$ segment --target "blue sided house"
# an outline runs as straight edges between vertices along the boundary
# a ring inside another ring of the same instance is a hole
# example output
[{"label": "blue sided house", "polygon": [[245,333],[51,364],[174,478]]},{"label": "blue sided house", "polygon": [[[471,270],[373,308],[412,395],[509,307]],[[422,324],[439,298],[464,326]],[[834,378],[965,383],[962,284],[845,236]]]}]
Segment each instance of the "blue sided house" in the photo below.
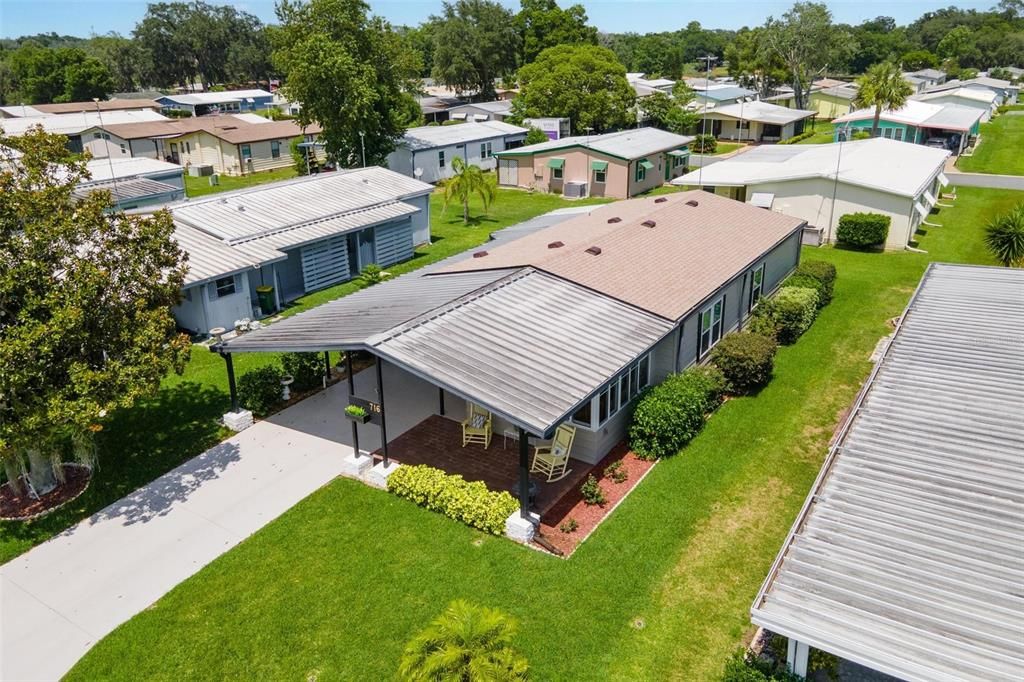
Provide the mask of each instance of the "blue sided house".
[{"label": "blue sided house", "polygon": [[[910,99],[901,109],[881,111],[879,122],[880,136],[891,139],[947,149],[956,156],[969,146],[970,139],[978,134],[984,112],[976,108],[947,103],[943,104]],[[855,132],[863,131],[871,133],[875,112],[872,107],[857,110],[833,120],[835,141],[852,139]]]}]

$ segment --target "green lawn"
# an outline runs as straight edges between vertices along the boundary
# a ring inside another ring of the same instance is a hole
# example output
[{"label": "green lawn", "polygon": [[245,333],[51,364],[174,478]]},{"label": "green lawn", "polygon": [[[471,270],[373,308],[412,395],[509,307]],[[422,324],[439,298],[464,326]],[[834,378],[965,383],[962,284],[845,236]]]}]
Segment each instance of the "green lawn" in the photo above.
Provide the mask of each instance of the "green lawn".
[{"label": "green lawn", "polygon": [[969,172],[1016,175],[1024,175],[1024,115],[1011,115],[1003,114],[986,123],[981,125],[981,142],[971,157],[960,157],[957,163],[958,169]]},{"label": "green lawn", "polygon": [[833,132],[830,128],[829,130],[822,130],[809,137],[799,141],[793,144],[824,144],[833,142]]},{"label": "green lawn", "polygon": [[219,185],[211,185],[208,177],[194,177],[186,174],[185,179],[186,196],[193,198],[220,192],[241,189],[265,183],[298,177],[294,166],[284,168],[258,172],[242,176],[219,175]]},{"label": "green lawn", "polygon": [[[194,346],[191,359],[183,376],[170,375],[156,396],[115,415],[99,437],[100,469],[87,492],[64,508],[34,523],[0,523],[0,564],[8,561],[214,445],[229,434],[219,425],[219,419],[230,406],[224,361],[203,346]],[[418,249],[413,260],[388,268],[395,275],[418,268],[485,242],[492,231],[559,208],[581,203],[549,194],[530,194],[520,190],[499,189],[497,199],[486,216],[477,198],[470,205],[471,225],[463,226],[460,207],[450,205],[445,212],[442,192],[431,195],[431,225],[433,244]],[[346,283],[303,297],[292,303],[283,314],[289,315],[352,292],[357,285]],[[275,355],[241,354],[234,361],[238,376],[250,369],[275,361]],[[603,203],[605,199],[590,199],[582,203]]]},{"label": "green lawn", "polygon": [[716,679],[726,658],[750,628],[748,608],[817,473],[840,415],[850,404],[870,367],[868,358],[878,339],[889,331],[886,320],[900,314],[930,259],[991,263],[980,242],[984,221],[1020,199],[1019,193],[963,188],[955,206],[934,218],[944,226],[921,236],[920,246],[930,252],[878,254],[832,249],[806,249],[805,257],[830,259],[840,271],[833,302],[799,343],[779,351],[774,380],[757,396],[730,400],[709,422],[705,431],[679,454],[661,463],[570,560],[560,560],[479,533],[392,496],[348,480],[337,479],[181,585],[99,643],[70,673],[67,679],[385,679],[393,677],[403,643],[455,598],[461,597],[509,611],[522,622],[517,645],[530,660],[536,680]]},{"label": "green lawn", "polygon": [[709,155],[716,156],[727,154],[733,152],[746,145],[740,143],[718,142],[715,152]]}]

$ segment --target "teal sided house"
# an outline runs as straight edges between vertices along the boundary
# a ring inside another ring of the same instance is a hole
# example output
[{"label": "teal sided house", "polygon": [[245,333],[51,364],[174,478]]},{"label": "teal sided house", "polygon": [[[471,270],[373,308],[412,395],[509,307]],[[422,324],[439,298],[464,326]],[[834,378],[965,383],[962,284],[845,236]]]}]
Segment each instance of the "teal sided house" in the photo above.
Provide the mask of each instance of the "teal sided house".
[{"label": "teal sided house", "polygon": [[[943,104],[912,100],[899,109],[882,111],[878,121],[879,136],[899,141],[943,147],[958,155],[969,145],[970,140],[978,135],[983,112],[978,109],[955,104]],[[866,107],[834,119],[834,141],[846,141],[852,139],[854,134],[861,131],[870,133],[873,129],[875,109]]]}]

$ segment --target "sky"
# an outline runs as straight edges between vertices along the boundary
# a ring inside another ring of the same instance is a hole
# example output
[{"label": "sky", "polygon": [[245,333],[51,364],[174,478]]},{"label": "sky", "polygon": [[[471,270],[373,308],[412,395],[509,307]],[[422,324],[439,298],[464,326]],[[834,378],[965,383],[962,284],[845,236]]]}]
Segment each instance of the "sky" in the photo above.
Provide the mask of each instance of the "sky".
[{"label": "sky", "polygon": [[[605,32],[652,32],[679,29],[694,20],[709,28],[733,29],[762,24],[767,16],[783,14],[793,1],[756,0],[582,0],[592,25]],[[0,0],[0,36],[8,37],[47,32],[83,36],[113,31],[127,35],[146,11],[147,0]],[[898,24],[909,24],[925,12],[952,5],[965,9],[988,10],[996,4],[998,0],[833,0],[828,3],[836,22],[854,24],[881,15],[894,17]],[[395,24],[415,25],[441,9],[441,0],[369,0],[372,10]],[[235,2],[218,2],[214,4],[231,4],[269,23],[275,21],[273,0],[242,0]],[[507,7],[518,8],[518,0],[501,0]],[[571,0],[558,0],[562,6],[572,4]]]}]

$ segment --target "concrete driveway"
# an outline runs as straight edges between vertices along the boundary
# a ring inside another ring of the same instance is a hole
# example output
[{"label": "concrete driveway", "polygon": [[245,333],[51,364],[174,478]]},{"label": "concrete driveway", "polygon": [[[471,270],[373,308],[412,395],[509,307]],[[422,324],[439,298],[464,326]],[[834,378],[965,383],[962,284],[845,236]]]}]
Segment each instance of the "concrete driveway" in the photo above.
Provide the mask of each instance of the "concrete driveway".
[{"label": "concrete driveway", "polygon": [[[0,568],[0,680],[56,680],[66,673],[97,641],[180,583],[338,475],[341,459],[350,453],[350,423],[341,416],[349,392],[345,381],[243,431]],[[385,365],[385,396],[390,440],[428,416],[437,405],[437,392],[432,386]],[[375,395],[375,372],[371,369],[356,376],[357,395],[369,398]],[[377,427],[362,426],[360,448],[369,451],[379,446]]]}]

